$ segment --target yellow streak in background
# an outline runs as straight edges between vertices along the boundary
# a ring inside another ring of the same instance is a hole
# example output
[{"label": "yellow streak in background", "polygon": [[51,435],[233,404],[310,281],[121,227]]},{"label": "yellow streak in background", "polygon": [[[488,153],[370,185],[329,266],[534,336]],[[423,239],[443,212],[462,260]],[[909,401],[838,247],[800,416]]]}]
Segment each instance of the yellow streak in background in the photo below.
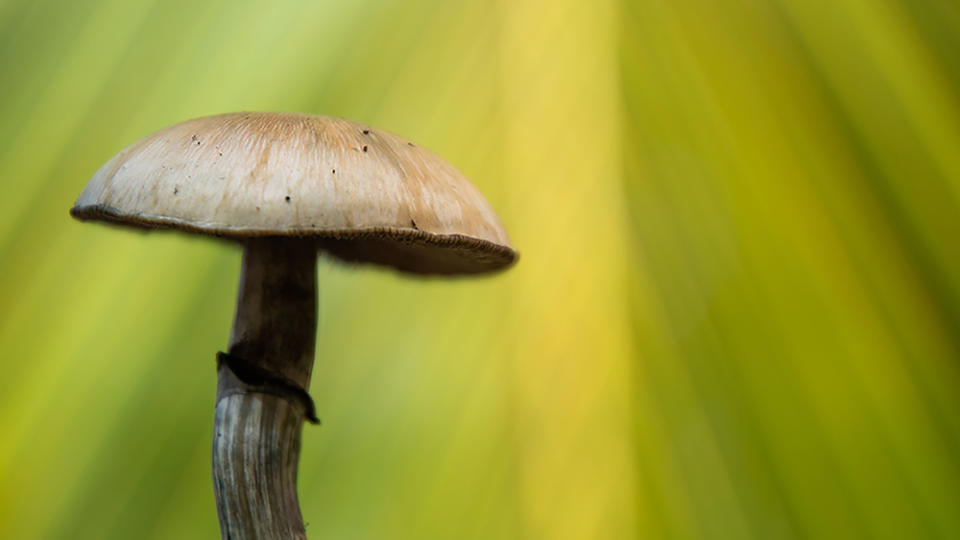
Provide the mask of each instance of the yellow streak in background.
[{"label": "yellow streak in background", "polygon": [[630,434],[629,346],[624,303],[625,229],[621,190],[616,55],[615,2],[545,2],[505,3],[504,62],[504,96],[507,125],[505,167],[516,209],[511,225],[516,245],[521,249],[521,262],[515,270],[518,329],[514,384],[522,537],[531,539],[626,538],[633,536],[634,480]]}]

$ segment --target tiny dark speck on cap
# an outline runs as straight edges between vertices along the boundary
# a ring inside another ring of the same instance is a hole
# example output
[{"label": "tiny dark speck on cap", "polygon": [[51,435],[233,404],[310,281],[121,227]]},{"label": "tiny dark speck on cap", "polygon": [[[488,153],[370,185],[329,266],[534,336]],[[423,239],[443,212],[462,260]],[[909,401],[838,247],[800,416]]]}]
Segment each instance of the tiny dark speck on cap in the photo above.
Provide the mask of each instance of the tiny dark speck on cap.
[{"label": "tiny dark speck on cap", "polygon": [[408,146],[412,147],[416,146],[411,142],[406,143],[408,144]]},{"label": "tiny dark speck on cap", "polygon": [[286,196],[285,199],[285,201],[289,203],[291,201],[291,197],[290,196]]},{"label": "tiny dark speck on cap", "polygon": [[368,130],[364,130],[361,132],[365,135],[369,135],[370,131]]},{"label": "tiny dark speck on cap", "polygon": [[368,146],[364,145],[362,148],[363,152],[367,152],[368,150]]},{"label": "tiny dark speck on cap", "polygon": [[336,174],[336,169],[332,169],[332,173],[335,174]]}]

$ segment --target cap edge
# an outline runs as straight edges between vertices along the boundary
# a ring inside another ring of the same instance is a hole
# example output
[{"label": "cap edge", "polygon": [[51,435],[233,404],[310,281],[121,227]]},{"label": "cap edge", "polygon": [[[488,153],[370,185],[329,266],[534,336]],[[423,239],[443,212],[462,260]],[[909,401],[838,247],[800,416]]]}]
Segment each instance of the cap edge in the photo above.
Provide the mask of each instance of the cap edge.
[{"label": "cap edge", "polygon": [[504,270],[515,264],[519,258],[519,253],[509,246],[461,234],[438,234],[416,229],[393,227],[370,227],[354,229],[290,229],[282,231],[230,226],[211,223],[197,223],[179,218],[123,213],[109,205],[94,205],[72,206],[70,216],[81,221],[99,221],[144,230],[171,230],[236,240],[269,236],[313,238],[319,240],[342,240],[369,237],[387,238],[399,241],[414,241],[440,248],[448,247],[469,250],[495,259],[493,266],[486,266],[473,273],[484,273]]}]

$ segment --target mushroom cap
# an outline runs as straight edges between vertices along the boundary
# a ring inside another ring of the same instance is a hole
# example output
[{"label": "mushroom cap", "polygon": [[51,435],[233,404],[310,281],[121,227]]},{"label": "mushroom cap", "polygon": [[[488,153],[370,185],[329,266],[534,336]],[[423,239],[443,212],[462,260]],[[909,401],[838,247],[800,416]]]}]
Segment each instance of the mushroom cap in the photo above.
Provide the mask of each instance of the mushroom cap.
[{"label": "mushroom cap", "polygon": [[498,217],[484,197],[456,168],[430,151],[396,135],[339,118],[290,113],[234,113],[188,120],[154,133],[123,149],[96,172],[70,211],[79,220],[96,220],[146,229],[171,229],[235,239],[269,236],[293,236],[313,239],[319,248],[348,261],[376,263],[404,271],[427,274],[458,274],[487,272],[507,267],[518,258]]}]

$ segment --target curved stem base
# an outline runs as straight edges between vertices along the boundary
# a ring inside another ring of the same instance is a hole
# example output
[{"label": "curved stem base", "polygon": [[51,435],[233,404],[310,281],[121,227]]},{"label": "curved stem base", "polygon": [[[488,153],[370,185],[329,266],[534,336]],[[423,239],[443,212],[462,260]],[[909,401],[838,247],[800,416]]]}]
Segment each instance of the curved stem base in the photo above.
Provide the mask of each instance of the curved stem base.
[{"label": "curved stem base", "polygon": [[285,398],[261,393],[237,394],[226,397],[217,402],[213,451],[213,472],[222,538],[235,539],[307,538],[297,498],[296,482],[303,414],[302,407]]}]

